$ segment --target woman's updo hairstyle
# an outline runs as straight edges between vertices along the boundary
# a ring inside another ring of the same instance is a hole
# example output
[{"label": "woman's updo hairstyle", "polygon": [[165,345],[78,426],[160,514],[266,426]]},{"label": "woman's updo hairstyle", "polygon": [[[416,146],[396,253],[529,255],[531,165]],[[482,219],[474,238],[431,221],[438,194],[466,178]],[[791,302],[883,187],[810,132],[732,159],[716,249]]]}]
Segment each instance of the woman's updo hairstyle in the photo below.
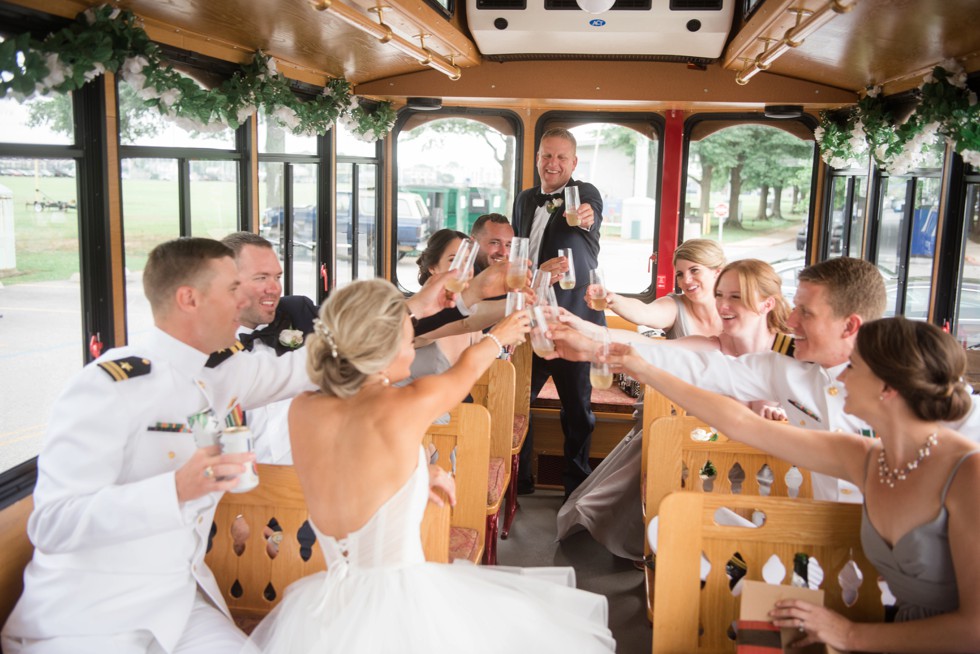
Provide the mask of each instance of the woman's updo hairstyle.
[{"label": "woman's updo hairstyle", "polygon": [[432,276],[430,269],[436,267],[450,243],[458,239],[466,239],[470,237],[462,232],[446,228],[438,230],[431,235],[427,241],[426,247],[417,259],[418,271],[418,281],[421,286]]},{"label": "woman's updo hairstyle", "polygon": [[321,308],[312,333],[306,340],[307,358],[307,371],[310,378],[324,393],[342,398],[350,397],[358,392],[369,376],[379,373],[389,365],[400,349],[404,319],[407,313],[404,297],[389,281],[377,279],[353,282],[332,292]]},{"label": "woman's updo hairstyle", "polygon": [[962,379],[966,369],[966,355],[959,343],[949,334],[927,322],[910,320],[900,316],[868,322],[862,325],[857,335],[856,346],[857,352],[876,376],[898,392],[918,418],[928,421],[955,421],[965,416],[972,406],[971,398]]}]

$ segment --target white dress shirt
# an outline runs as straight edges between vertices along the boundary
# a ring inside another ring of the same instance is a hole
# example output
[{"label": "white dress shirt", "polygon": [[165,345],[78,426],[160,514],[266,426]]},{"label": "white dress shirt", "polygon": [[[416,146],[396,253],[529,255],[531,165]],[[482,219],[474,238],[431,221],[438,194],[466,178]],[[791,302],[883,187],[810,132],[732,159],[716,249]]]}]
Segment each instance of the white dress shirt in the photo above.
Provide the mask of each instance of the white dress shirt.
[{"label": "white dress shirt", "polygon": [[[280,465],[292,465],[292,459],[287,416],[293,398],[289,398],[247,411],[246,416],[246,424],[252,432],[254,448],[257,462]],[[275,356],[275,349],[257,339],[253,344],[252,352],[267,352]],[[251,333],[255,330],[243,326],[238,329],[239,335]],[[261,329],[266,325],[260,325],[255,329]]]}]

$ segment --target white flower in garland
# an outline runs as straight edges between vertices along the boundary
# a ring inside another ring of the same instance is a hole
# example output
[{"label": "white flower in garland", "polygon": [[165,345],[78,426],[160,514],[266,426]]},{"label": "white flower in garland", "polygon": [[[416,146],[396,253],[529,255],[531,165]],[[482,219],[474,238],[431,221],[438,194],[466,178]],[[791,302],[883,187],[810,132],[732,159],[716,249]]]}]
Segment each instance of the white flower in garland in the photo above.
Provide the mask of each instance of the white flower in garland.
[{"label": "white flower in garland", "polygon": [[48,69],[48,75],[41,80],[37,90],[41,93],[45,93],[57,86],[65,82],[71,75],[71,67],[62,62],[57,53],[50,53],[45,56],[45,64]]},{"label": "white flower in garland", "polygon": [[[84,11],[83,15],[87,24],[91,26],[95,24],[99,18],[95,10],[102,8],[98,7],[96,8],[90,8]],[[115,20],[120,16],[121,12],[120,8],[113,8],[108,15],[109,20]]]},{"label": "white flower in garland", "polygon": [[243,123],[253,114],[257,111],[256,105],[249,104],[239,108],[236,113],[236,117],[239,123]]},{"label": "white flower in garland", "polygon": [[175,88],[170,88],[160,93],[159,98],[161,103],[168,109],[169,109],[181,99],[181,92]]},{"label": "white flower in garland", "polygon": [[300,124],[300,119],[294,110],[289,107],[283,106],[275,109],[272,114],[275,119],[291,130],[296,129]]},{"label": "white flower in garland", "polygon": [[892,175],[905,175],[910,171],[923,165],[926,159],[925,147],[937,141],[940,126],[938,122],[933,122],[923,126],[921,131],[906,142],[899,153],[891,161],[885,168]]},{"label": "white flower in garland", "polygon": [[149,61],[145,57],[139,56],[125,58],[120,70],[120,76],[138,93],[145,87],[147,78],[143,71],[149,65]]},{"label": "white flower in garland", "polygon": [[851,149],[854,155],[860,155],[868,151],[868,146],[864,126],[862,121],[858,120],[855,124],[850,133],[850,138],[848,141],[848,145]]},{"label": "white flower in garland", "polygon": [[92,68],[84,73],[84,78],[86,82],[90,82],[99,76],[106,72],[106,68],[104,64],[100,62],[95,62]]},{"label": "white flower in garland", "polygon": [[265,70],[256,77],[261,81],[265,81],[273,79],[279,75],[276,62],[274,58],[266,56],[259,51],[259,55],[264,57],[265,63]]}]

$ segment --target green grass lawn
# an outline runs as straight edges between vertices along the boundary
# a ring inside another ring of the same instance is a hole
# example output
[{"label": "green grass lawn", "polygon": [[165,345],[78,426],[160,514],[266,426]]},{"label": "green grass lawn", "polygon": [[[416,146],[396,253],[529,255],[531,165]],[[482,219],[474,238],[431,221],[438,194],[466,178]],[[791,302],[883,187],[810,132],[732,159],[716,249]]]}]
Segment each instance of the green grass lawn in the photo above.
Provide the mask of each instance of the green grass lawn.
[{"label": "green grass lawn", "polygon": [[[16,269],[0,271],[0,279],[5,284],[60,280],[67,280],[79,271],[78,239],[79,217],[77,210],[35,209],[34,200],[70,201],[76,199],[76,180],[72,178],[0,175],[0,184],[11,190],[16,242]],[[179,235],[178,190],[177,181],[136,179],[123,182],[126,266],[130,271],[141,270],[150,249],[157,244]],[[237,228],[237,188],[234,182],[212,181],[193,181],[191,189],[192,233],[219,239]],[[7,262],[0,262],[7,269]]]},{"label": "green grass lawn", "polygon": [[[78,245],[78,220],[77,211],[73,209],[62,211],[51,209],[35,211],[34,200],[71,201],[76,199],[76,188],[75,179],[66,177],[0,176],[0,184],[12,192],[13,198],[11,202],[14,216],[14,234],[16,241],[16,269],[0,271],[0,279],[6,284],[67,279],[79,270]],[[8,262],[1,262],[2,268],[8,268]]]}]

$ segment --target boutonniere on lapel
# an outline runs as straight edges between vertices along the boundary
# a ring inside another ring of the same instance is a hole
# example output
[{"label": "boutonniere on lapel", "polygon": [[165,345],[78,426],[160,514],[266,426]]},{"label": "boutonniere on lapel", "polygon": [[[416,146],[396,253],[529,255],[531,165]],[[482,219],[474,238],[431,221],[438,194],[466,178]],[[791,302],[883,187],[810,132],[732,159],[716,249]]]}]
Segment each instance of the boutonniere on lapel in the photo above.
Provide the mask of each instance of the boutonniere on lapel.
[{"label": "boutonniere on lapel", "polygon": [[278,340],[280,344],[288,348],[295,349],[303,345],[304,341],[304,335],[301,330],[291,329],[284,329],[279,333]]},{"label": "boutonniere on lapel", "polygon": [[563,206],[564,202],[561,197],[557,197],[552,199],[547,202],[546,207],[547,211],[550,213]]}]

